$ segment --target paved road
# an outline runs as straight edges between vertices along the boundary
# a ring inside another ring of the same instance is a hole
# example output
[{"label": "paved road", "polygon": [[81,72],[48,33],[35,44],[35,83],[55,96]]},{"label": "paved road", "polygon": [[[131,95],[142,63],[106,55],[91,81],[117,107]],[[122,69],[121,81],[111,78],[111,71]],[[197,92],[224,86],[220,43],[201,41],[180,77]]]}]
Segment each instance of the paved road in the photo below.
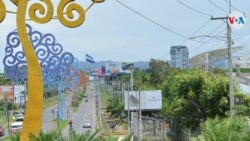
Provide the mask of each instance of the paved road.
[{"label": "paved road", "polygon": [[[82,134],[89,130],[93,134],[96,130],[96,117],[97,119],[96,112],[97,112],[96,107],[96,99],[100,99],[98,95],[100,92],[98,85],[93,82],[88,86],[87,91],[87,96],[88,102],[85,102],[85,100],[82,101],[79,108],[77,112],[73,112],[70,107],[71,96],[73,95],[69,94],[65,99],[65,107],[66,105],[65,114],[65,118],[73,121],[73,128],[76,132],[78,134]],[[53,106],[48,108],[43,111],[42,130],[46,132],[53,130],[57,128],[57,123],[52,121],[54,120],[52,119],[56,119],[57,104]],[[89,120],[93,123],[91,128],[83,128],[83,121],[85,120]],[[69,126],[63,131],[63,135],[67,136],[69,131]],[[55,112],[53,116],[52,110],[56,111]],[[69,114],[66,112],[69,111]]]},{"label": "paved road", "polygon": [[[57,123],[54,121],[53,123],[53,119],[56,119],[57,117],[57,112],[58,106],[57,104],[53,106],[48,108],[43,111],[43,115],[42,126],[42,130],[46,132],[49,131],[53,130],[57,128]],[[69,110],[71,98],[72,96],[70,93],[69,95],[65,97],[65,112],[64,110],[65,115],[65,119],[69,118],[68,117],[68,112],[66,111],[69,111],[69,114],[73,113]],[[53,115],[52,110],[54,110],[54,114]]]},{"label": "paved road", "polygon": [[[84,102],[86,101],[84,99],[80,105],[78,112],[76,112],[69,116],[69,120],[70,118],[73,122],[73,128],[76,132],[78,134],[82,134],[89,130],[92,134],[93,133],[96,131],[96,107],[95,103],[96,95],[97,94],[95,91],[96,87],[94,87],[93,83],[90,83],[90,84],[87,89],[87,96],[88,102]],[[90,120],[92,123],[92,127],[90,128],[83,128],[83,121],[86,120]],[[67,127],[64,131],[63,133],[65,136],[69,135],[69,127]]]}]

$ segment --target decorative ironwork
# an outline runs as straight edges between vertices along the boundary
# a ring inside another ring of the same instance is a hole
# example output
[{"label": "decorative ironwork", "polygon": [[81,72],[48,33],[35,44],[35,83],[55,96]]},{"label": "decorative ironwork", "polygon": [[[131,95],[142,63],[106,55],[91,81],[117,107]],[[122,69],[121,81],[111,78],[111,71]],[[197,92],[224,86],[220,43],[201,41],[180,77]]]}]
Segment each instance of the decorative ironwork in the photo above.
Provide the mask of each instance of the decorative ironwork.
[{"label": "decorative ironwork", "polygon": [[[57,43],[54,35],[50,34],[43,34],[40,32],[33,29],[30,25],[25,25],[28,32],[29,38],[36,53],[38,60],[39,58],[40,65],[42,69],[43,75],[43,80],[46,85],[50,88],[58,88],[60,100],[59,113],[59,119],[64,119],[64,108],[65,110],[64,101],[64,89],[76,86],[79,81],[79,77],[77,76],[77,72],[75,64],[76,60],[77,61],[71,53],[67,52],[63,52],[63,48],[61,44]],[[5,73],[4,72],[5,77],[11,79],[15,82],[23,82],[27,80],[27,65],[26,58],[24,54],[23,50],[20,50],[21,46],[19,37],[16,31],[10,32],[7,37],[7,44],[5,50],[6,54],[3,61]]]},{"label": "decorative ironwork", "polygon": [[[16,20],[18,32],[17,32],[20,37],[19,41],[14,38],[14,43],[21,42],[23,47],[24,53],[19,53],[16,57],[22,60],[25,53],[27,60],[27,70],[25,70],[23,64],[19,65],[16,69],[21,69],[23,73],[27,72],[28,88],[28,98],[29,100],[26,105],[26,113],[24,118],[23,127],[20,139],[20,141],[29,141],[29,134],[38,135],[39,131],[40,132],[42,120],[43,91],[43,84],[42,79],[41,68],[31,42],[29,38],[28,32],[26,30],[26,26],[25,22],[26,18],[26,13],[28,5],[28,0],[11,0],[17,7],[17,12],[7,11],[5,5],[2,0],[0,0],[0,23],[4,20],[6,13],[18,14]],[[63,25],[71,28],[79,26],[84,22],[85,18],[85,13],[96,3],[100,3],[105,0],[92,0],[92,4],[85,10],[78,4],[75,3],[74,0],[61,0],[57,9],[57,13],[58,17],[53,17],[53,5],[51,0],[42,0],[40,1],[45,4],[40,4],[36,2],[30,6],[29,13],[30,18],[34,21],[40,23],[45,23],[49,22],[52,18],[54,19],[58,18]],[[15,56],[10,56],[10,60],[6,61],[9,63],[15,61]],[[49,60],[56,64],[57,56],[56,58]],[[6,52],[11,53],[13,49],[6,49]],[[15,70],[9,72],[11,75],[15,75]],[[65,18],[63,12],[66,8],[66,13],[67,18]],[[37,12],[38,13],[44,16],[43,17],[37,16]],[[26,78],[19,77],[21,82],[23,80]],[[78,12],[78,17],[73,14]],[[63,63],[69,62],[68,60]],[[44,69],[46,69],[46,65],[49,68],[46,64]],[[42,55],[46,53],[42,53]]]}]

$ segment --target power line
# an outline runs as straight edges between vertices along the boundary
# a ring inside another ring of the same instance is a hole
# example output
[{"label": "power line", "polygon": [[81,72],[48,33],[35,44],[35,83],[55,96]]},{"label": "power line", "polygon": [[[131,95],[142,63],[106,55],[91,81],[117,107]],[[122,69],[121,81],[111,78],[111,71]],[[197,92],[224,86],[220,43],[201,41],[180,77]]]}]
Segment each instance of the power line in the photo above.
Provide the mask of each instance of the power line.
[{"label": "power line", "polygon": [[[242,13],[244,12],[242,12],[237,8],[231,4],[231,7],[235,10],[240,12]],[[226,0],[225,1],[230,7],[230,3]]]},{"label": "power line", "polygon": [[159,23],[147,17],[139,12],[135,10],[123,3],[118,0],[115,1],[117,2],[126,8],[138,15],[150,22],[168,31],[177,35],[186,39],[195,41],[196,42],[203,43],[198,41],[192,39],[188,39],[190,38],[177,32],[171,29],[166,27]]},{"label": "power line", "polygon": [[[195,50],[205,45],[206,44],[201,44],[203,45],[200,45],[191,50],[190,52]],[[220,31],[216,34],[213,36],[218,36],[220,34],[224,31],[225,31],[225,28],[222,28],[224,29]],[[209,43],[210,41],[214,39],[215,38],[211,38],[206,41],[205,42],[205,43]],[[190,47],[196,46],[194,45],[198,45],[196,44],[191,46]],[[215,31],[218,29],[214,30]],[[212,33],[211,31],[210,34]],[[205,39],[204,37],[203,39]]]},{"label": "power line", "polygon": [[226,13],[228,13],[228,11],[227,11],[216,4],[210,0],[208,0],[210,3],[222,11]]},{"label": "power line", "polygon": [[178,2],[187,8],[202,15],[211,17],[213,15],[210,15],[195,9],[191,7],[183,2],[179,0],[176,1]]},{"label": "power line", "polygon": [[[204,21],[206,22],[202,24],[191,36],[191,37],[195,35],[197,33],[204,27],[209,23],[210,19],[206,20],[208,21]],[[187,39],[184,40],[184,41],[179,44],[183,44],[189,40]]]},{"label": "power line", "polygon": [[[209,35],[215,32],[221,27],[225,24],[223,23],[221,24],[214,29],[205,35]],[[202,41],[206,38],[205,37],[201,37],[200,40],[197,40],[201,42]],[[196,46],[198,43],[195,43],[190,46],[191,47]],[[207,42],[208,41],[204,42],[207,43]],[[223,30],[224,30],[224,29],[223,28]]]},{"label": "power line", "polygon": [[[215,32],[221,27],[225,24],[223,23],[221,24],[214,29],[208,33],[207,34],[207,35],[211,34]],[[199,29],[192,34],[194,35],[202,29],[208,22],[207,20],[200,28],[197,28]],[[213,39],[211,38],[204,42],[205,44],[202,45],[202,46],[206,44]],[[188,48],[195,46],[200,43],[195,43],[190,46]],[[201,37],[200,41],[199,39],[200,42],[204,40],[205,38],[206,37]],[[166,52],[160,59],[164,58],[167,54]],[[197,48],[201,46],[197,46],[196,48],[191,51],[198,49]],[[220,31],[220,32],[215,35],[215,36],[220,34],[222,31]],[[187,41],[186,39],[184,42],[183,40],[183,43]],[[223,31],[225,30],[224,28]],[[210,22],[210,19],[209,20]]]}]

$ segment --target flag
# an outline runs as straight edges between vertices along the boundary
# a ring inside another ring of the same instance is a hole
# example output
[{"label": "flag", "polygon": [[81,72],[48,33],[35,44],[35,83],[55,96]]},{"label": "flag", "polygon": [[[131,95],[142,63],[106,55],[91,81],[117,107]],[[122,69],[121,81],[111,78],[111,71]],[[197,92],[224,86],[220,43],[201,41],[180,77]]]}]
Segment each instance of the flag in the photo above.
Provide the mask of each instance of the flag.
[{"label": "flag", "polygon": [[95,63],[94,58],[91,56],[87,54],[86,55],[86,61],[90,63]]}]

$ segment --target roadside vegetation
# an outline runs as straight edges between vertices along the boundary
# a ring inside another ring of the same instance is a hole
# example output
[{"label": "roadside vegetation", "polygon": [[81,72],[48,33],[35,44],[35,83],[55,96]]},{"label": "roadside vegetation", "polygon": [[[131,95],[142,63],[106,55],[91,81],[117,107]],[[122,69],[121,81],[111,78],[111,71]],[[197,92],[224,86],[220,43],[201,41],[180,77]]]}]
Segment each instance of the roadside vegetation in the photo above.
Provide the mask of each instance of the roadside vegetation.
[{"label": "roadside vegetation", "polygon": [[[139,70],[135,68],[134,75],[134,85],[138,87],[139,90],[149,90],[158,89],[162,90],[163,100],[163,105],[162,110],[158,113],[167,119],[172,119],[169,126],[171,132],[167,133],[167,134],[171,141],[182,141],[182,134],[184,133],[188,136],[204,136],[203,141],[211,141],[205,137],[207,130],[208,123],[215,122],[223,124],[235,121],[236,122],[232,126],[239,126],[247,130],[243,132],[241,129],[237,130],[232,129],[230,134],[224,134],[220,136],[220,134],[225,132],[217,130],[219,137],[228,136],[232,134],[237,135],[249,133],[249,128],[244,128],[249,126],[246,121],[250,116],[250,96],[242,94],[237,83],[234,83],[235,105],[234,109],[236,117],[230,117],[229,94],[229,87],[228,76],[224,70],[217,68],[207,71],[200,69],[190,69],[182,70],[170,67],[169,63],[162,60],[151,59],[150,61],[148,70]],[[126,113],[120,110],[117,98],[111,97],[110,99],[115,102],[113,103],[108,101],[108,110],[115,113],[118,108],[120,112]],[[130,75],[125,75],[120,78],[115,78],[111,81],[121,82],[130,84]],[[248,141],[247,138],[238,138],[243,141]],[[220,141],[229,141],[224,138]],[[125,90],[129,90],[129,87],[125,87]],[[243,121],[244,118],[246,122],[237,122],[239,121]],[[192,138],[196,141],[201,141],[197,139]],[[228,132],[232,128],[231,127],[227,130]],[[240,125],[244,123],[244,127]]]},{"label": "roadside vegetation", "polygon": [[[71,129],[67,138],[63,137],[61,130],[55,130],[48,133],[40,132],[38,136],[30,135],[30,141],[118,141],[119,138],[112,135],[104,136],[98,135],[99,132],[97,130],[96,132],[92,134],[88,131],[83,134],[76,134],[76,132],[75,131]],[[19,141],[20,139],[20,134],[16,134],[18,135],[8,137],[2,140],[5,141]],[[119,141],[130,141],[132,137],[132,134],[130,134],[128,135]]]}]

